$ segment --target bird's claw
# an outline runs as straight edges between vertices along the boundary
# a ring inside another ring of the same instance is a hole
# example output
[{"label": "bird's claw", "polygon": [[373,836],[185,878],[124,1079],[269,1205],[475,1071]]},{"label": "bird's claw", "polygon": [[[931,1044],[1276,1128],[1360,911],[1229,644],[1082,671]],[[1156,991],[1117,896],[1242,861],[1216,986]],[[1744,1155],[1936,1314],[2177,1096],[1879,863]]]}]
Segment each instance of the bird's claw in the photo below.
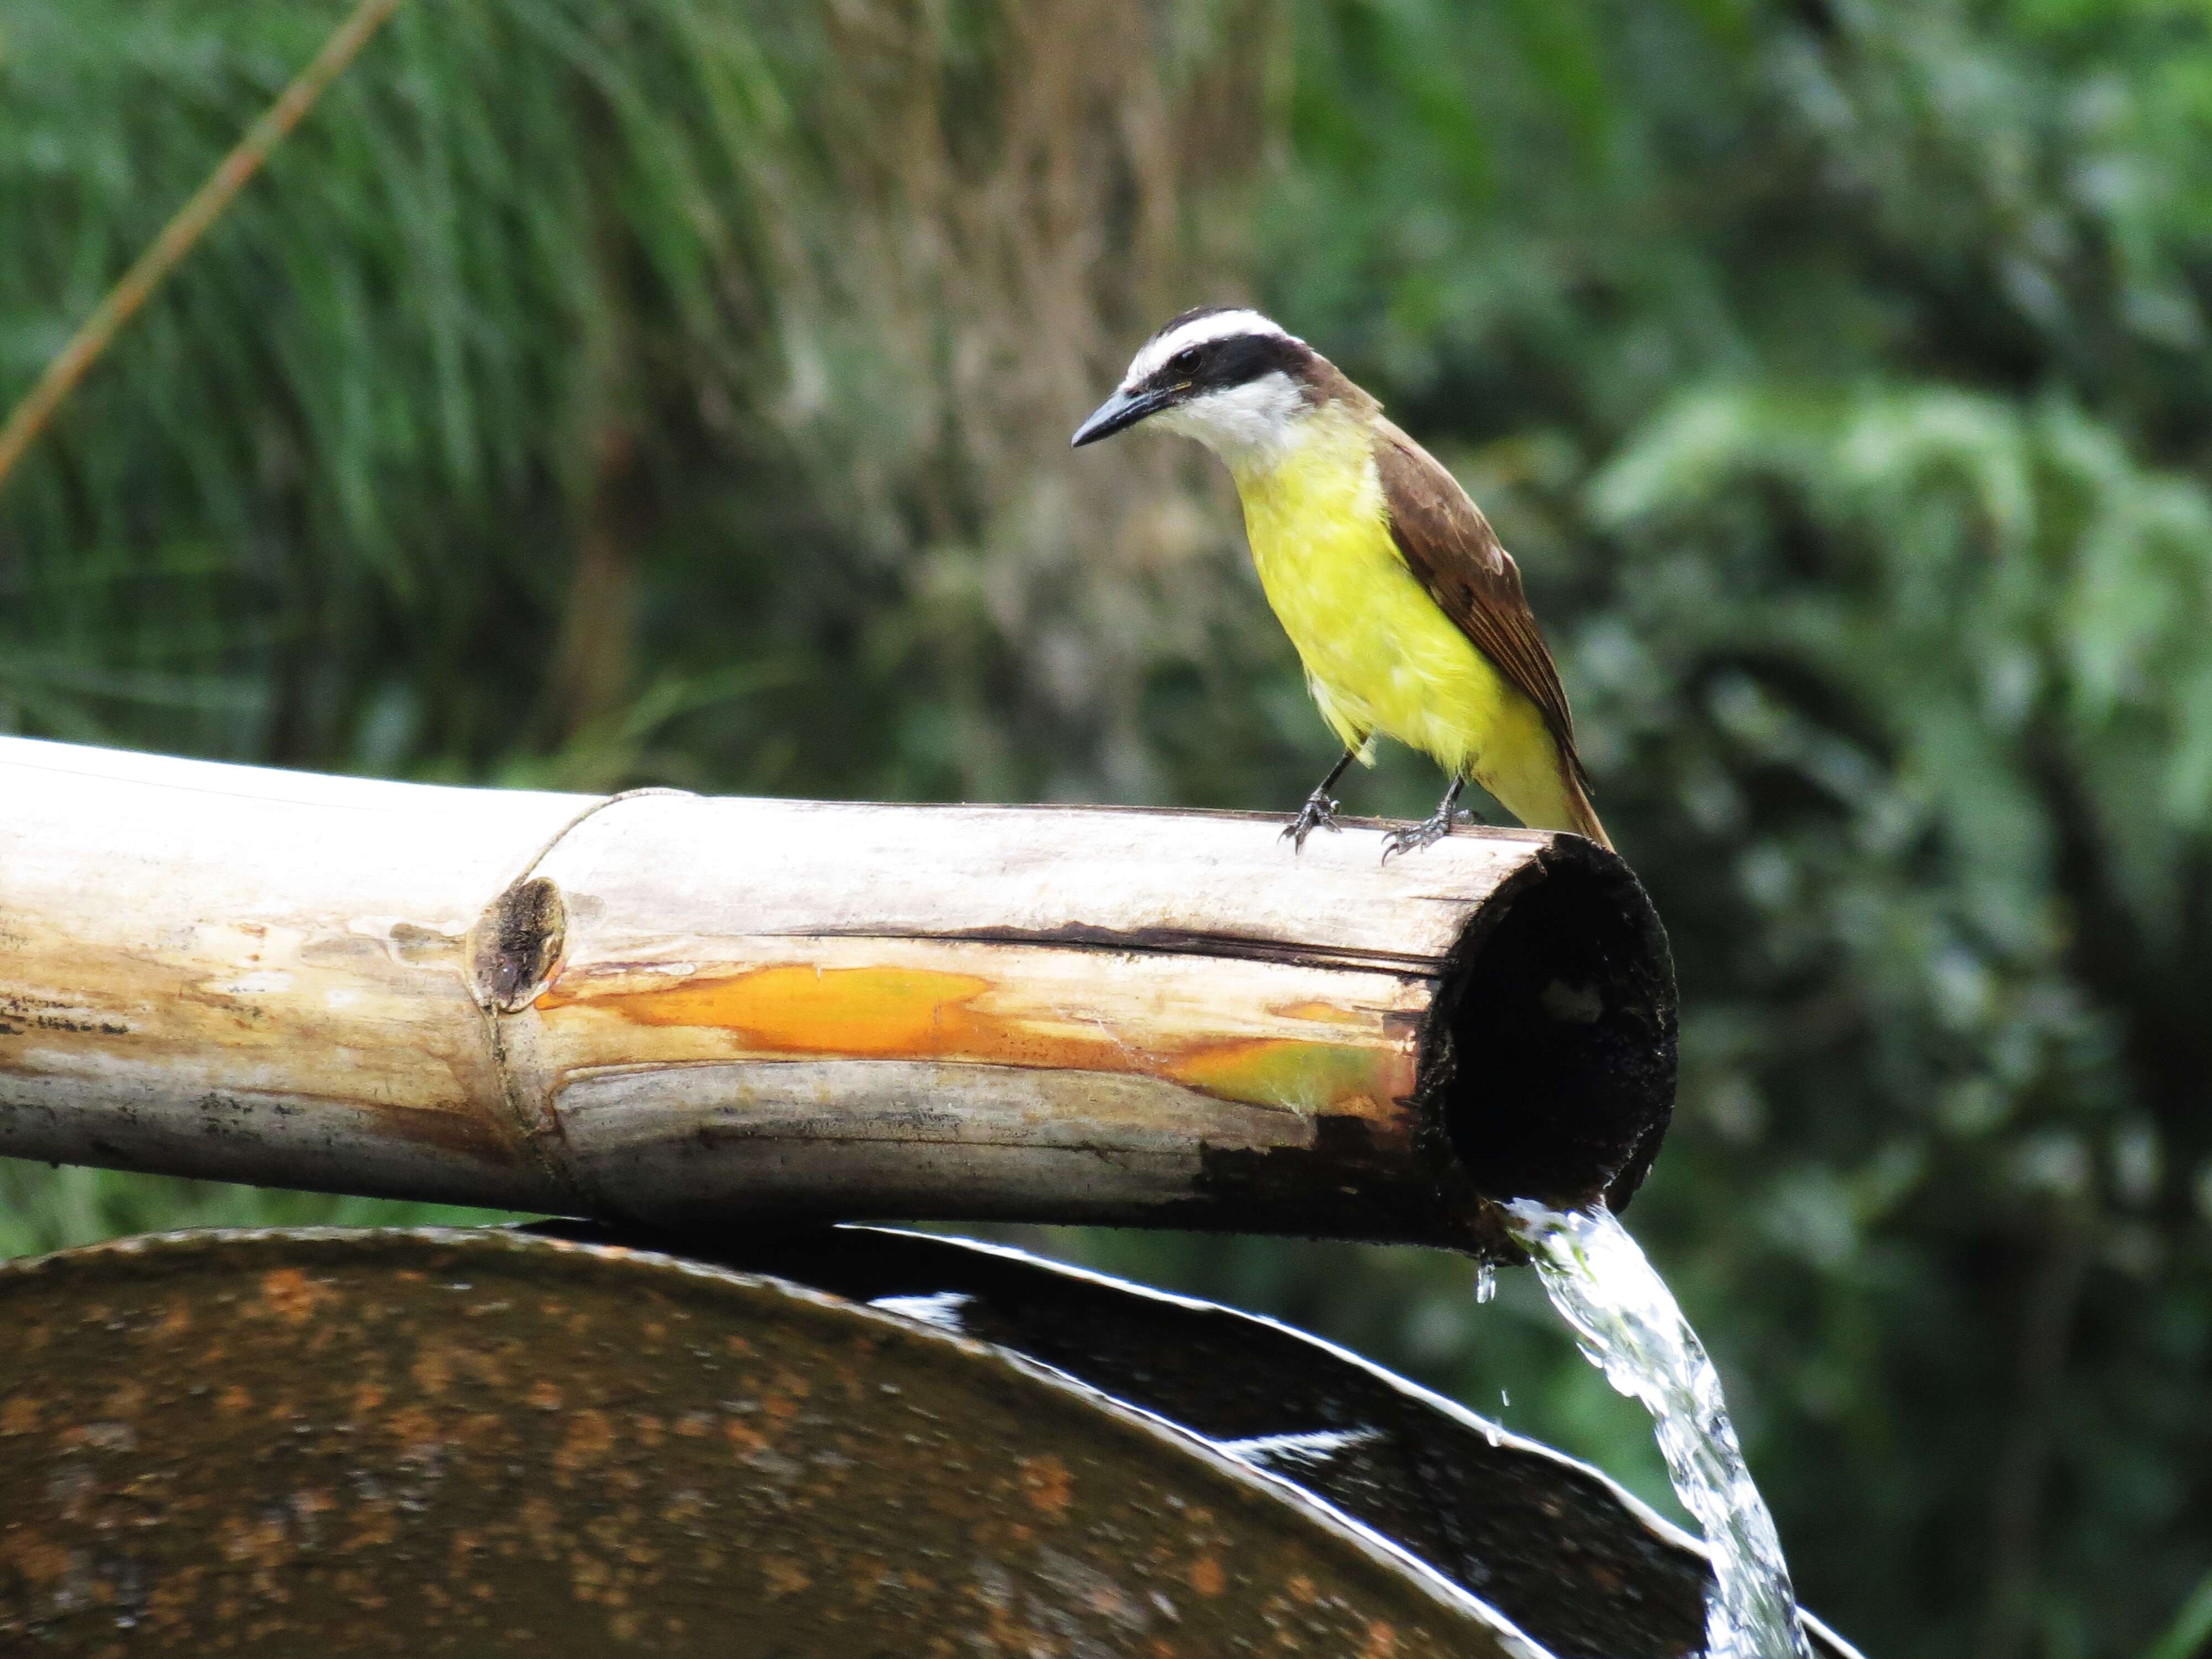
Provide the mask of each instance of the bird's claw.
[{"label": "bird's claw", "polygon": [[1455,822],[1463,817],[1472,819],[1472,813],[1441,811],[1430,818],[1391,832],[1385,836],[1382,860],[1385,865],[1393,855],[1422,850],[1449,835]]},{"label": "bird's claw", "polygon": [[1292,841],[1295,853],[1302,850],[1304,841],[1316,829],[1326,829],[1333,832],[1340,828],[1334,817],[1340,803],[1321,789],[1316,789],[1310,796],[1297,814],[1283,830],[1281,838]]}]

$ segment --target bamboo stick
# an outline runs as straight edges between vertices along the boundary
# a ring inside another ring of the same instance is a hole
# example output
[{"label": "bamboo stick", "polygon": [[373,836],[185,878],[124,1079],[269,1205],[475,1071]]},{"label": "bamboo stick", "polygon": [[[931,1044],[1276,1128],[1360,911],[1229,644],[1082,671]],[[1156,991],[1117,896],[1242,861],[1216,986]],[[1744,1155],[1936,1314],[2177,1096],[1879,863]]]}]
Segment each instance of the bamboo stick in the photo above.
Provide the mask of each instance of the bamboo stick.
[{"label": "bamboo stick", "polygon": [[271,154],[397,9],[400,0],[360,0],[315,55],[254,123],[87,318],[0,427],[0,488],[55,413],[118,334],[263,166]]},{"label": "bamboo stick", "polygon": [[0,738],[0,1154],[272,1184],[480,1203],[684,1228],[809,1217],[1000,1218],[1246,1228],[1486,1245],[1480,1194],[1625,1200],[1651,1158],[1672,1097],[1674,1015],[1663,937],[1626,866],[1578,838],[1519,831],[1465,833],[1384,866],[1373,827],[1316,837],[1295,857],[1273,817],[1106,809],[877,805],[638,793],[611,799],[317,777]]}]

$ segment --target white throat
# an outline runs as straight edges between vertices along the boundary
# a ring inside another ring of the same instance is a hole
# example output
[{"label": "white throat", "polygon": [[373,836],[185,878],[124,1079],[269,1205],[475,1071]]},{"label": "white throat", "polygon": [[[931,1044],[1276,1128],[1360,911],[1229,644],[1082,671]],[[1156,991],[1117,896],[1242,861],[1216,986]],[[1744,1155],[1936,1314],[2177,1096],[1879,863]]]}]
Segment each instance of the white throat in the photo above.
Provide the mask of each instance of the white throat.
[{"label": "white throat", "polygon": [[1291,377],[1278,370],[1243,383],[1210,392],[1164,410],[1152,419],[1160,429],[1192,438],[1208,447],[1236,471],[1267,470],[1279,464],[1300,439],[1303,427],[1314,413]]}]

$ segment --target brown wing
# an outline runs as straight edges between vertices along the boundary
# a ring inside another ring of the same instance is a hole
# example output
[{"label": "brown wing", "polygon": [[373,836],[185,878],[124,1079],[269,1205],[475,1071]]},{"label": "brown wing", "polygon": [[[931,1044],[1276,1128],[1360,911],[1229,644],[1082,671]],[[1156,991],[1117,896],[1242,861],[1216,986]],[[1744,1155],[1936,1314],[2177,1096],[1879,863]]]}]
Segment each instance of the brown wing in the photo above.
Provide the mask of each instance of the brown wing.
[{"label": "brown wing", "polygon": [[1577,782],[1587,794],[1590,786],[1574,744],[1571,709],[1557,670],[1524,595],[1520,573],[1481,512],[1446,469],[1394,424],[1377,417],[1376,458],[1391,532],[1404,560],[1437,605],[1509,681],[1535,704]]}]

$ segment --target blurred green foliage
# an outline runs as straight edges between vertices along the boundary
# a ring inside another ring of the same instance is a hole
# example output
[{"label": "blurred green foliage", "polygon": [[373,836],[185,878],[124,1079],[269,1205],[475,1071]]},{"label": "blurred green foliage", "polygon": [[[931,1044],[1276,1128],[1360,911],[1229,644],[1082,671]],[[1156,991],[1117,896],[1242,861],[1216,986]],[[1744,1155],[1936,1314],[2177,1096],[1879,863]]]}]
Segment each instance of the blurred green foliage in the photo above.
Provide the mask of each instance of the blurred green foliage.
[{"label": "blurred green foliage", "polygon": [[[400,776],[889,797],[1085,798],[1291,807],[1331,752],[1242,561],[1219,481],[1163,441],[1066,456],[1063,435],[1159,316],[1241,288],[1328,350],[1462,473],[1516,550],[1561,658],[1608,824],[1670,923],[1686,1000],[1678,1127],[1632,1218],[1715,1349],[1807,1601],[1881,1655],[2132,1656],[2165,1632],[2212,1559],[2212,1028],[2197,976],[2212,959],[2212,18],[2179,0],[1796,1],[1303,0],[1159,9],[995,0],[934,9],[708,0],[407,7],[99,370],[0,500],[0,730]],[[235,0],[0,0],[0,400],[14,397],[337,15]],[[1048,1248],[1297,1319],[1661,1492],[1642,1422],[1577,1359],[1522,1274],[1477,1309],[1463,1263],[1349,1246],[1036,1231]],[[0,1250],[195,1222],[421,1215],[408,1208],[13,1165],[0,1170]],[[1361,807],[1425,809],[1434,781],[1402,756],[1352,787]]]}]

